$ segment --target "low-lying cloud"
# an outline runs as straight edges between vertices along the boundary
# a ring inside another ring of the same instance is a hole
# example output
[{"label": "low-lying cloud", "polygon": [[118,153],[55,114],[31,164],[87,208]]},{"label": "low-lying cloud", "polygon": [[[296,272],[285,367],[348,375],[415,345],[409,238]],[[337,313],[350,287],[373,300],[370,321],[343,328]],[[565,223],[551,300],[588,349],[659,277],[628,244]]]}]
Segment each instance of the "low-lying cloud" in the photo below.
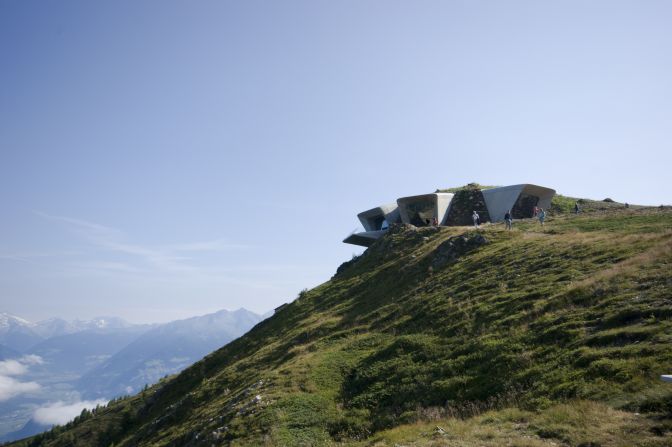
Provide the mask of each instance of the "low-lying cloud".
[{"label": "low-lying cloud", "polygon": [[43,363],[41,357],[34,355],[29,355],[16,359],[0,361],[0,403],[25,393],[33,393],[40,390],[40,385],[35,382],[22,382],[14,377],[23,375],[27,373],[30,366]]},{"label": "low-lying cloud", "polygon": [[21,382],[13,378],[5,376],[0,376],[0,403],[22,394],[35,392],[40,390],[40,385],[35,382]]},{"label": "low-lying cloud", "polygon": [[99,405],[104,405],[108,402],[105,400],[94,400],[92,401],[81,401],[73,403],[68,403],[61,401],[55,402],[36,410],[33,415],[33,420],[39,424],[51,426],[52,425],[63,425],[70,421],[80,414],[83,409],[92,409]]}]

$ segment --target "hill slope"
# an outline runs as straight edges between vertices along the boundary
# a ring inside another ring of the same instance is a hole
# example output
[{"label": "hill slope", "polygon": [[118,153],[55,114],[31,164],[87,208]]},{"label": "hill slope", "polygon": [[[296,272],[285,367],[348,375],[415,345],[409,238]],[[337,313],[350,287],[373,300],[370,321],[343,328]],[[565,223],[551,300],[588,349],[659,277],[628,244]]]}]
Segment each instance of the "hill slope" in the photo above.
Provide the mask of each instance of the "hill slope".
[{"label": "hill slope", "polygon": [[658,380],[658,374],[672,372],[672,267],[672,211],[615,207],[592,214],[552,216],[544,229],[532,220],[514,223],[514,231],[507,232],[502,225],[487,225],[479,230],[462,227],[417,229],[398,225],[357,259],[344,264],[332,280],[304,294],[241,337],[179,374],[133,397],[117,401],[52,432],[17,444],[54,446],[119,445],[130,446],[249,445],[414,445],[419,446],[522,445],[671,445],[672,386]]}]

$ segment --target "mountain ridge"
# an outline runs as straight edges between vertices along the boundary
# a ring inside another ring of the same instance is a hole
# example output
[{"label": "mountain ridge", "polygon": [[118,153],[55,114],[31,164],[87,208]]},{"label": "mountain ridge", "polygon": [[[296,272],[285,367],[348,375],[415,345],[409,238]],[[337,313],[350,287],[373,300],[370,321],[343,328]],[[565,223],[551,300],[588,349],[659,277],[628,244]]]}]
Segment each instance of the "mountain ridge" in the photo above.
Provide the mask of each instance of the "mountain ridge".
[{"label": "mountain ridge", "polygon": [[[195,445],[391,445],[391,438],[418,445],[501,445],[505,436],[521,445],[668,445],[672,427],[664,412],[672,406],[672,392],[658,378],[672,358],[670,343],[672,304],[669,295],[672,236],[672,212],[668,209],[631,209],[613,206],[576,216],[559,213],[549,217],[544,228],[533,220],[515,221],[513,232],[500,226],[433,228],[394,227],[359,257],[341,267],[333,279],[305,293],[245,334],[182,372],[137,395],[116,401],[53,432],[15,445]],[[418,430],[424,422],[438,420],[452,428],[489,426],[488,436],[477,439],[464,430],[460,439],[437,430],[429,435]]]}]

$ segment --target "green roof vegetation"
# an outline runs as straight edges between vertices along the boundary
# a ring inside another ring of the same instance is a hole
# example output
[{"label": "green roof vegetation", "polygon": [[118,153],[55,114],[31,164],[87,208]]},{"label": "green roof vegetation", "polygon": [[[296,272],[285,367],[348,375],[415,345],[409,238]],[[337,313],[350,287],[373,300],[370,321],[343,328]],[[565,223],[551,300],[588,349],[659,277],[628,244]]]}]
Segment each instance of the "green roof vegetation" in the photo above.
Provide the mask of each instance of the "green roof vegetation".
[{"label": "green roof vegetation", "polygon": [[670,295],[672,264],[672,209],[636,208],[610,202],[583,201],[584,213],[571,214],[575,199],[558,197],[544,228],[532,219],[515,221],[513,231],[506,231],[503,224],[486,224],[477,230],[467,227],[416,228],[398,224],[359,257],[343,266],[331,280],[299,295],[297,299],[246,334],[181,373],[138,394],[81,415],[75,422],[14,445],[21,446],[150,446],[189,445],[274,446],[503,446],[669,446],[672,438],[672,385],[659,380],[659,374],[672,373],[672,299]]},{"label": "green roof vegetation", "polygon": [[481,185],[477,183],[473,182],[463,186],[443,189],[437,189],[436,192],[439,193],[454,193],[465,190],[485,190],[495,188],[499,186],[493,186]]}]

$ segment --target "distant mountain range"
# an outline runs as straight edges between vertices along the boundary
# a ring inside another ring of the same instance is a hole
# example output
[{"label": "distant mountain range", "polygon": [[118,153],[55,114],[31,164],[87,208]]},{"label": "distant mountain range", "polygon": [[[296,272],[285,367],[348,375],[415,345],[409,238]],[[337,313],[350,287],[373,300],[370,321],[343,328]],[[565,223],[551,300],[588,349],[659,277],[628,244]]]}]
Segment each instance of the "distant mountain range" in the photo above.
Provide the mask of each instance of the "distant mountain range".
[{"label": "distant mountain range", "polygon": [[30,322],[20,317],[3,312],[0,316],[0,344],[19,352],[25,351],[43,341],[54,337],[78,333],[91,330],[103,330],[124,329],[136,326],[118,317],[97,317],[91,320],[79,320],[69,321],[59,318],[53,318],[37,322]]},{"label": "distant mountain range", "polygon": [[142,335],[153,326],[147,325],[132,325],[125,328],[99,329],[89,329],[74,333],[54,336],[39,343],[25,352],[40,356],[44,362],[39,368],[51,374],[72,374],[80,376],[83,371],[88,371],[96,367]]},{"label": "distant mountain range", "polygon": [[134,325],[118,317],[97,317],[91,320],[79,320],[69,321],[59,318],[53,318],[41,321],[34,324],[33,329],[37,334],[46,338],[63,335],[72,334],[79,332],[90,330],[99,330],[122,329],[128,328]]},{"label": "distant mountain range", "polygon": [[34,324],[27,321],[19,317],[6,313],[0,313],[0,343],[8,348],[17,351],[25,351],[46,338],[41,336],[34,330]]},{"label": "distant mountain range", "polygon": [[260,316],[245,309],[240,309],[232,312],[223,310],[213,314],[176,321],[158,326],[146,332],[97,367],[86,374],[80,380],[76,388],[84,393],[83,398],[105,398],[125,394],[133,394],[138,391],[145,385],[157,382],[161,377],[178,372],[213,351],[245,333],[261,320]]},{"label": "distant mountain range", "polygon": [[189,366],[207,354],[245,333],[265,317],[241,308],[235,311],[222,310],[215,313],[162,324],[146,325],[133,324],[116,317],[100,317],[89,320],[67,320],[54,318],[34,323],[7,313],[0,313],[0,361],[38,355],[41,361],[30,365],[26,374],[20,380],[40,383],[41,389],[39,396],[17,397],[1,403],[0,410],[0,441],[8,441],[40,432],[50,427],[31,418],[34,411],[51,402],[76,402],[88,399],[109,399],[122,395],[133,394],[146,385],[151,385],[164,376],[176,373]]}]

